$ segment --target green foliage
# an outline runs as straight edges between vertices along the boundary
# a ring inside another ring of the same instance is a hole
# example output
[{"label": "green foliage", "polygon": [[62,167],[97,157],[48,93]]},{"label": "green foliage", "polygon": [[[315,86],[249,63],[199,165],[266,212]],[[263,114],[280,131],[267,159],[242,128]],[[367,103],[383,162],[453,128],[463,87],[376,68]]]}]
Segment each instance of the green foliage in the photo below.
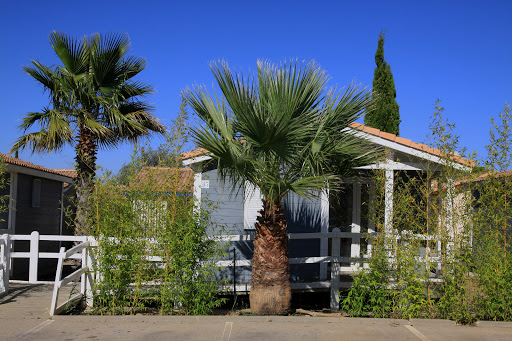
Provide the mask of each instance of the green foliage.
[{"label": "green foliage", "polygon": [[8,216],[4,214],[9,211],[9,201],[10,197],[7,191],[10,179],[9,174],[6,169],[6,165],[1,156],[0,157],[0,223],[5,222],[4,216],[6,217]]},{"label": "green foliage", "polygon": [[175,163],[174,160],[168,158],[169,152],[167,144],[162,144],[155,149],[153,149],[150,145],[146,144],[142,146],[135,145],[133,155],[137,157],[137,159],[133,159],[127,163],[123,163],[123,165],[120,169],[117,175],[121,183],[127,185],[133,172],[138,173],[144,166],[153,167],[178,167],[181,165]]},{"label": "green foliage", "polygon": [[[349,312],[353,316],[389,317],[391,313],[393,304],[392,297],[392,292],[388,289],[389,277],[389,272],[386,249],[380,247],[373,250],[369,269],[362,269],[354,276],[353,283],[351,288],[341,304],[342,309]],[[380,243],[376,245],[383,246]]]},{"label": "green foliage", "polygon": [[367,125],[399,136],[399,126],[400,122],[399,107],[396,101],[396,91],[393,77],[390,66],[384,59],[384,32],[381,32],[378,41],[378,47],[375,56],[376,67],[374,73],[373,86],[374,108],[366,114],[364,122]]},{"label": "green foliage", "polygon": [[[126,186],[129,182],[130,178],[139,172],[144,167],[181,167],[182,163],[181,159],[178,154],[188,142],[189,138],[180,131],[184,131],[188,117],[185,100],[182,95],[182,101],[180,107],[180,112],[177,118],[173,120],[169,129],[166,133],[166,142],[160,145],[154,150],[149,144],[142,146],[134,145],[134,151],[132,154],[132,159],[127,163],[124,162],[117,175],[120,182]],[[176,139],[175,136],[183,135],[181,139]]]},{"label": "green foliage", "polygon": [[[343,302],[342,308],[353,316],[363,316],[405,318],[416,318],[426,316],[431,309],[432,299],[428,292],[431,286],[429,282],[431,263],[420,251],[431,247],[417,233],[424,234],[426,229],[425,205],[420,198],[423,190],[424,178],[405,173],[400,176],[397,172],[395,176],[393,206],[394,214],[392,223],[393,228],[387,227],[383,218],[384,210],[376,210],[369,218],[377,232],[367,236],[370,247],[368,263],[354,277],[354,281]],[[377,207],[385,207],[384,193],[385,183],[385,174],[381,171],[376,171],[374,200]]]},{"label": "green foliage", "polygon": [[[101,276],[96,283],[95,307],[99,313],[133,313],[150,311],[165,314],[208,314],[223,301],[217,297],[218,283],[215,277],[217,270],[215,263],[223,254],[223,246],[211,238],[221,232],[210,219],[209,211],[195,209],[194,199],[181,193],[171,184],[179,182],[172,173],[166,181],[170,184],[163,187],[154,184],[162,179],[159,173],[159,180],[148,176],[144,182],[138,181],[135,188],[121,186],[115,177],[106,176],[96,183],[96,190],[93,196],[95,207],[94,235],[99,241],[96,270]],[[148,260],[149,257],[159,257],[157,261]]]},{"label": "green foliage", "polygon": [[[512,183],[509,172],[512,167],[511,147],[512,143],[511,108],[506,105],[497,122],[491,118],[490,143],[487,147],[487,156],[477,172],[461,169],[460,164],[469,164],[461,159],[455,127],[443,117],[444,109],[437,100],[428,143],[440,151],[441,167],[428,164],[421,175],[396,176],[393,206],[393,229],[387,229],[382,224],[382,210],[377,211],[373,220],[380,234],[368,236],[373,251],[367,267],[355,276],[353,286],[343,303],[343,308],[353,315],[371,314],[375,316],[412,317],[422,316],[453,319],[461,323],[471,323],[478,320],[512,321],[512,203]],[[376,188],[383,187],[383,175],[376,175]],[[382,256],[383,249],[394,257]],[[382,197],[377,191],[377,200]]]},{"label": "green foliage", "polygon": [[[466,187],[454,184],[469,180],[470,172],[461,161],[457,135],[453,132],[454,128],[443,116],[444,109],[438,100],[435,106],[428,143],[439,151],[440,161],[436,164],[427,161],[422,165],[423,171],[396,171],[394,175],[393,208],[393,217],[390,226],[386,226],[383,219],[384,209],[376,210],[370,218],[378,234],[368,235],[369,243],[372,247],[367,269],[362,270],[365,276],[373,280],[373,287],[378,288],[375,293],[360,295],[361,283],[356,279],[353,286],[349,292],[344,307],[350,314],[362,314],[350,304],[349,297],[361,297],[366,305],[366,311],[378,316],[400,318],[437,317],[452,318],[462,322],[472,322],[467,292],[470,265],[473,257],[470,247],[471,223],[469,212],[472,201]],[[385,171],[377,171],[375,177],[377,207],[385,207]],[[386,314],[375,314],[375,311],[382,311]],[[379,298],[368,299],[377,294]]]},{"label": "green foliage", "polygon": [[512,206],[511,202],[512,194],[512,180],[506,171],[512,169],[512,159],[511,148],[512,144],[511,127],[512,112],[509,105],[505,105],[504,111],[499,114],[498,122],[491,118],[490,143],[487,147],[487,157],[484,162],[487,171],[476,190],[479,196],[475,218],[474,245],[475,263],[474,261],[477,294],[474,299],[480,318],[495,320],[512,320]]},{"label": "green foliage", "polygon": [[211,63],[211,69],[222,92],[222,99],[216,93],[212,96],[201,86],[185,93],[187,101],[204,125],[193,130],[194,137],[199,147],[207,149],[215,159],[219,160],[218,171],[221,178],[232,180],[233,189],[243,187],[247,181],[259,189],[266,200],[277,204],[290,191],[306,197],[317,195],[323,188],[336,186],[341,163],[345,171],[353,166],[372,163],[379,151],[372,149],[366,141],[358,138],[345,129],[362,115],[370,104],[370,95],[357,87],[349,87],[343,92],[325,89],[327,78],[326,72],[313,63],[301,64],[296,62],[284,63],[279,65],[258,61],[257,72],[255,76],[233,72],[225,62]]},{"label": "green foliage", "polygon": [[[211,213],[214,208],[204,197],[199,206],[192,196],[193,186],[192,170],[178,167],[153,168],[142,176],[136,162],[132,163],[123,185],[118,178],[107,174],[96,181],[95,191],[91,194],[94,210],[90,224],[93,234],[99,242],[96,254],[96,272],[99,276],[96,281],[95,308],[97,313],[116,314],[144,312],[167,314],[207,314],[224,301],[217,296],[220,283],[216,277],[219,270],[215,262],[223,256],[226,246],[212,239],[223,231],[211,220]],[[170,130],[167,143],[169,153],[163,156],[169,160],[179,160],[182,146],[187,142],[186,113],[183,107]],[[133,155],[132,160],[142,160],[139,149],[137,154]]]}]

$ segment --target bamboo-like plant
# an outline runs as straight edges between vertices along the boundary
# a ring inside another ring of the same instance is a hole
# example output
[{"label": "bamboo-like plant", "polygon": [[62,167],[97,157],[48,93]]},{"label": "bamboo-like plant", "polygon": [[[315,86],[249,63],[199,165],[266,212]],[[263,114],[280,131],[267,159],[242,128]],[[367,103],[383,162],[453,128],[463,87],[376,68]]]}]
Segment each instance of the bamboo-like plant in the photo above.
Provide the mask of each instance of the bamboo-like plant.
[{"label": "bamboo-like plant", "polygon": [[474,216],[474,268],[475,278],[472,289],[475,293],[474,298],[474,304],[478,318],[493,320],[512,320],[512,187],[512,180],[509,175],[512,168],[512,111],[507,103],[504,109],[496,120],[491,118],[490,142],[487,148],[487,156],[484,162],[486,173],[477,179],[477,185],[474,190],[477,194],[476,209]]},{"label": "bamboo-like plant", "polygon": [[[219,270],[215,263],[223,254],[225,246],[212,240],[221,230],[210,218],[211,207],[203,197],[202,203],[208,210],[198,208],[192,196],[193,173],[190,169],[167,166],[171,160],[162,161],[163,167],[139,168],[140,153],[133,156],[132,170],[127,172],[128,185],[121,184],[118,178],[106,174],[98,180],[92,196],[94,211],[89,224],[93,227],[92,232],[99,242],[96,254],[96,271],[99,276],[95,284],[95,312],[102,314],[132,314],[143,312],[166,314],[208,314],[224,301],[217,294],[222,283],[215,279]],[[185,105],[181,105],[179,116],[169,129],[167,148],[170,152],[166,157],[172,160],[179,158],[187,138]]]},{"label": "bamboo-like plant", "polygon": [[[370,218],[379,234],[368,236],[371,252],[368,266],[355,275],[353,284],[342,304],[343,309],[354,315],[369,315],[377,317],[413,318],[422,317],[448,317],[464,322],[469,322],[469,305],[465,291],[468,285],[469,272],[472,256],[470,251],[471,221],[470,209],[473,202],[465,184],[471,182],[471,175],[466,163],[461,164],[457,136],[454,131],[454,125],[449,123],[443,116],[444,109],[438,100],[435,105],[428,143],[439,151],[439,160],[435,163],[426,160],[421,166],[421,171],[396,171],[394,177],[393,210],[392,229],[386,229],[383,222],[384,210],[376,210]],[[381,170],[375,173],[376,207],[384,207],[385,174]]]},{"label": "bamboo-like plant", "polygon": [[0,223],[4,223],[7,221],[3,217],[7,218],[9,216],[4,214],[9,211],[9,202],[10,196],[8,191],[9,187],[10,179],[9,174],[6,170],[7,168],[5,163],[2,157],[0,155]]}]

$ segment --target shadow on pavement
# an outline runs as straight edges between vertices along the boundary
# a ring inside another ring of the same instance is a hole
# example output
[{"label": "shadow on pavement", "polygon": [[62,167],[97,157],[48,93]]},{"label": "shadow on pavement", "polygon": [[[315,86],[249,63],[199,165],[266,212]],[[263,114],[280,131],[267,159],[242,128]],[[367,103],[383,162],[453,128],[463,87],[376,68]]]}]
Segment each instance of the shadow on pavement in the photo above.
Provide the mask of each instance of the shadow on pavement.
[{"label": "shadow on pavement", "polygon": [[10,285],[8,294],[4,295],[0,297],[0,304],[4,304],[14,302],[19,298],[26,298],[31,296],[35,293],[46,292],[53,289],[53,285],[37,284],[17,284],[13,285]]}]

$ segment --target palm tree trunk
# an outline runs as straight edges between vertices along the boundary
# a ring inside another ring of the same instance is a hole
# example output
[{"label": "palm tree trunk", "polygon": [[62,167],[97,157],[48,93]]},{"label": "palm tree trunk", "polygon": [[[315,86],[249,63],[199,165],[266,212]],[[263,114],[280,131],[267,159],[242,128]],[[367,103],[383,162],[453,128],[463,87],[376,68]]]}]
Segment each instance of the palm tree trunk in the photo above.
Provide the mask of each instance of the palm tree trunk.
[{"label": "palm tree trunk", "polygon": [[250,297],[250,306],[253,313],[259,315],[281,315],[286,314],[290,311],[291,305],[291,294],[288,255],[288,238],[286,221],[284,217],[285,212],[281,210],[281,204],[268,201],[264,201],[264,209],[260,211],[260,215],[257,219],[254,246],[254,252],[252,262],[252,279]]},{"label": "palm tree trunk", "polygon": [[96,166],[96,156],[97,148],[93,133],[82,125],[79,127],[79,136],[76,148],[76,163],[77,177],[76,190],[77,200],[75,224],[75,235],[83,235],[88,233],[90,220],[92,209],[90,203],[90,196],[92,192]]}]

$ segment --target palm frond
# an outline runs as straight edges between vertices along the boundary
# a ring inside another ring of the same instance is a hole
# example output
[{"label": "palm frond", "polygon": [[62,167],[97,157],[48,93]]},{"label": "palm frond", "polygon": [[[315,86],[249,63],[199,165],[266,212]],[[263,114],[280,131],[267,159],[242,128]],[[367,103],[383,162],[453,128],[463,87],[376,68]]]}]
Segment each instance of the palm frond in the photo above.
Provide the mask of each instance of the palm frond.
[{"label": "palm frond", "polygon": [[184,96],[187,102],[201,119],[204,121],[207,126],[219,135],[219,137],[227,141],[232,141],[235,137],[233,129],[233,120],[229,115],[224,101],[221,101],[214,91],[214,101],[203,87],[197,87],[192,90],[188,90],[184,92]]},{"label": "palm frond", "polygon": [[327,189],[334,184],[339,180],[339,176],[332,174],[324,174],[320,175],[308,177],[304,177],[297,181],[290,183],[288,189],[285,193],[289,192],[288,191],[296,193],[306,198],[317,197],[323,191],[321,190]]},{"label": "palm frond", "polygon": [[145,69],[147,65],[146,59],[139,57],[132,56],[128,56],[118,63],[114,74],[117,75],[117,79],[125,81],[131,79],[137,75]]},{"label": "palm frond", "polygon": [[73,136],[65,133],[63,134],[55,134],[54,132],[50,132],[44,129],[41,130],[41,131],[29,133],[22,136],[16,140],[9,152],[10,153],[27,148],[33,153],[36,152],[44,152],[46,153],[61,150],[65,144],[73,142]]},{"label": "palm frond", "polygon": [[149,137],[151,133],[165,134],[166,130],[165,126],[146,109],[145,103],[131,103],[128,105],[123,105],[119,111],[111,111],[104,114],[104,124],[111,131],[111,135],[99,136],[98,141],[99,145],[103,148],[112,148],[120,141],[138,142],[142,138]]},{"label": "palm frond", "polygon": [[377,157],[379,152],[351,131],[350,124],[363,115],[372,103],[367,90],[352,85],[343,91],[326,91],[327,74],[313,63],[299,63],[295,61],[278,65],[260,61],[256,78],[232,71],[226,62],[221,61],[210,65],[223,97],[211,96],[202,86],[186,92],[186,100],[205,125],[193,129],[193,134],[198,146],[209,150],[218,161],[218,172],[220,177],[241,186],[246,180],[259,187],[265,199],[279,201],[289,190],[307,198],[316,195],[324,188],[335,187],[338,182],[338,174]]},{"label": "palm frond", "polygon": [[91,132],[95,139],[103,139],[107,138],[113,134],[112,130],[105,126],[102,122],[98,122],[97,117],[91,113],[86,110],[78,110],[73,113],[73,115],[76,121],[77,126],[81,129],[85,129]]},{"label": "palm frond", "polygon": [[48,108],[44,108],[43,112],[32,112],[27,114],[22,120],[22,122],[19,127],[21,130],[25,131],[37,123],[42,127],[49,130],[51,126],[56,127],[61,127],[64,129],[71,129],[68,118],[66,117],[66,113],[53,109]]},{"label": "palm frond", "polygon": [[143,97],[154,93],[154,88],[151,86],[139,81],[134,82],[126,82],[118,86],[118,94],[120,102],[125,102],[135,97]]},{"label": "palm frond", "polygon": [[22,118],[22,123],[20,124],[18,128],[24,132],[31,128],[34,124],[39,123],[44,120],[47,114],[45,109],[43,112],[32,112],[28,113],[25,117]]},{"label": "palm frond", "polygon": [[[91,39],[89,51],[90,55],[90,65],[94,80],[97,86],[113,86],[115,82],[119,80],[121,75],[117,73],[119,66],[123,64],[123,59],[130,47],[130,41],[127,34],[120,34],[108,33],[110,34],[103,35],[95,34]],[[121,78],[121,82],[126,81],[126,78]]]},{"label": "palm frond", "polygon": [[53,31],[49,37],[51,45],[66,69],[70,74],[76,75],[87,72],[87,58],[85,41],[76,39],[62,32]]},{"label": "palm frond", "polygon": [[25,73],[29,75],[38,81],[43,87],[45,91],[53,91],[56,85],[55,83],[55,79],[59,78],[57,74],[57,70],[51,68],[44,65],[37,61],[31,61],[34,67],[24,66],[22,67]]}]

